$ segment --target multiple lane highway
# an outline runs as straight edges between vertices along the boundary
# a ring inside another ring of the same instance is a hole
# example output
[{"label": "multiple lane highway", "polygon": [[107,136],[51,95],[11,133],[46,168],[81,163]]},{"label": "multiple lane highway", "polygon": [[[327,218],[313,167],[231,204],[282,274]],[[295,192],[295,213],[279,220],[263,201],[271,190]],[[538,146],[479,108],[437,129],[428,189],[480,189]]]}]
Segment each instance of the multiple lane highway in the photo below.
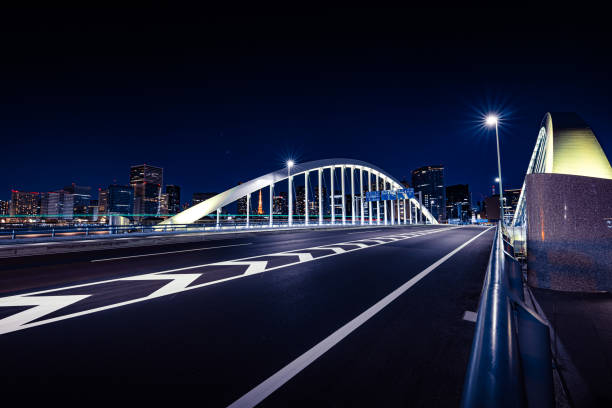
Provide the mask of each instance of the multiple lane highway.
[{"label": "multiple lane highway", "polygon": [[474,328],[471,316],[476,311],[494,231],[480,227],[452,227],[435,225],[270,233],[243,233],[220,239],[180,244],[82,252],[0,260],[0,348],[2,355],[2,381],[14,390],[36,387],[53,391],[68,386],[75,392],[108,392],[140,389],[141,384],[171,385],[165,397],[198,399],[204,406],[434,406],[458,406]]}]

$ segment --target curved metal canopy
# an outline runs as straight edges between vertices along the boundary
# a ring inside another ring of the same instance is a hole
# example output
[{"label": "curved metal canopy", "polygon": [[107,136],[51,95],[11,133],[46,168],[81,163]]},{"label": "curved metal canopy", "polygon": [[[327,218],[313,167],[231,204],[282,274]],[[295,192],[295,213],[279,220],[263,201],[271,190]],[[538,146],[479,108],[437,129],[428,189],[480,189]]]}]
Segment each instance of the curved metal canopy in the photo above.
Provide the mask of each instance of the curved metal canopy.
[{"label": "curved metal canopy", "polygon": [[[245,196],[256,192],[273,184],[288,179],[287,168],[283,168],[251,180],[234,187],[206,200],[175,215],[160,223],[163,224],[190,224]],[[392,188],[401,188],[402,186],[399,181],[378,167],[363,161],[351,159],[339,158],[334,158],[307,162],[294,165],[291,169],[291,176],[294,177],[303,173],[320,169],[343,166],[366,170],[381,177],[385,177],[392,186]],[[424,206],[421,210],[426,219],[437,225],[437,221],[431,215]],[[418,208],[419,204],[416,200],[410,199]]]},{"label": "curved metal canopy", "polygon": [[[552,173],[612,179],[612,168],[608,159],[591,128],[578,114],[571,112],[562,112],[552,113],[548,112],[543,118],[536,143],[526,174],[541,173]],[[525,185],[524,182],[512,223],[512,225],[522,225],[525,218]]]}]

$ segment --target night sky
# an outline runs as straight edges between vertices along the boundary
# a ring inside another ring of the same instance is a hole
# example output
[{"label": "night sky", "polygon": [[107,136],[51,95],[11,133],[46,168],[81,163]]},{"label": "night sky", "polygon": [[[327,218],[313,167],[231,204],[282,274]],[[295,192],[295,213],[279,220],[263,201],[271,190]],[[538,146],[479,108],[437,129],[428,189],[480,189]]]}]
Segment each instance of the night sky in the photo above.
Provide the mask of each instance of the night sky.
[{"label": "night sky", "polygon": [[3,10],[0,23],[2,53],[0,60],[0,130],[2,137],[2,171],[0,175],[0,199],[9,199],[11,188],[30,191],[52,191],[73,182],[98,188],[114,182],[127,184],[130,165],[145,163],[163,167],[165,183],[181,185],[183,203],[196,191],[221,191],[281,167],[287,158],[303,161],[335,157],[355,158],[375,164],[397,177],[410,179],[410,171],[426,164],[444,164],[447,184],[469,183],[475,203],[488,194],[497,170],[494,132],[481,128],[482,115],[494,110],[501,115],[502,166],[506,188],[520,188],[534,146],[541,119],[547,111],[576,111],[591,125],[608,156],[612,157],[610,25],[597,17],[606,15],[600,10],[570,10],[561,14],[548,10],[517,10],[329,9],[249,11],[236,5],[235,10],[145,9],[57,9]]}]

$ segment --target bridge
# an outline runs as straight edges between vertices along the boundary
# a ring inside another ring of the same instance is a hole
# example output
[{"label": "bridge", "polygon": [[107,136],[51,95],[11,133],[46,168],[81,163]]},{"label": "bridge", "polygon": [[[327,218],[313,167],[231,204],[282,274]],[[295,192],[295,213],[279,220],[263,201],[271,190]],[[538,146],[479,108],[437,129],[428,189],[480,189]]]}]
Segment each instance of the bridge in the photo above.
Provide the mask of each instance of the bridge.
[{"label": "bridge", "polygon": [[[273,227],[273,200],[275,184],[287,179],[288,185],[288,226],[294,225],[294,178],[303,177],[305,189],[303,223],[308,226],[311,222],[311,215],[316,216],[314,224],[324,225],[324,184],[329,185],[330,193],[331,225],[336,224],[336,187],[336,177],[340,179],[341,225],[362,225],[399,224],[416,223],[418,213],[422,223],[423,218],[429,223],[437,225],[437,221],[421,203],[414,198],[396,198],[395,202],[383,201],[376,201],[374,209],[372,201],[366,203],[364,192],[401,189],[403,185],[395,178],[376,166],[359,160],[337,158],[320,160],[297,164],[289,161],[287,169],[281,169],[248,181],[208,199],[162,222],[161,225],[190,224],[212,213],[216,213],[218,226],[220,223],[221,209],[226,206],[244,197],[246,198],[246,208],[250,210],[251,194],[268,188],[269,196],[269,209],[268,213],[269,225]],[[311,175],[316,175],[317,183],[317,202],[318,214],[309,214],[309,189]],[[350,192],[351,218],[347,220],[347,207],[346,203],[347,187]],[[246,226],[250,227],[250,211],[246,210]],[[326,175],[330,184],[325,184]]]},{"label": "bridge", "polygon": [[[120,234],[104,239],[22,243],[0,253],[0,341],[4,383],[20,393],[33,386],[40,392],[55,392],[66,387],[92,396],[119,386],[132,393],[143,384],[181,384],[181,392],[172,394],[173,404],[197,398],[208,406],[399,406],[553,406],[557,393],[553,381],[552,361],[570,361],[549,344],[568,328],[553,325],[546,317],[558,302],[537,286],[560,282],[527,271],[530,285],[526,285],[514,251],[527,241],[529,257],[538,247],[514,232],[523,225],[542,225],[534,208],[544,203],[530,191],[533,175],[550,176],[542,162],[563,156],[563,125],[553,119],[555,130],[540,132],[513,227],[439,225],[419,200],[411,196],[388,195],[386,200],[365,200],[366,193],[403,190],[401,183],[382,169],[362,161],[347,159],[317,160],[272,172],[230,189],[176,215],[144,233]],[[274,208],[268,208],[268,225],[252,225],[247,211],[244,229],[224,230],[219,219],[222,208],[267,188],[270,198],[283,180],[288,183],[288,213],[285,220],[274,220]],[[296,177],[304,180],[304,214],[292,213]],[[215,227],[195,228],[203,217],[217,216]],[[329,200],[330,218],[323,211],[323,200]],[[589,343],[587,348],[607,352],[601,345]],[[138,392],[139,401],[156,399]],[[314,192],[318,206],[312,206],[309,192]],[[569,376],[572,396],[579,394]],[[322,193],[329,184],[329,196]]]}]

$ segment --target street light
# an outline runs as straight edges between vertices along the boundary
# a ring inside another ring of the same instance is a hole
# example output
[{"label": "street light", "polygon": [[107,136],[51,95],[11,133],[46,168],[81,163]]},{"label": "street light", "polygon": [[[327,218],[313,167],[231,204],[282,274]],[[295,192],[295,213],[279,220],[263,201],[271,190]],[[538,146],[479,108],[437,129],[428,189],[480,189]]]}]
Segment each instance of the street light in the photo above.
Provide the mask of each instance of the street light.
[{"label": "street light", "polygon": [[292,218],[293,214],[292,201],[292,185],[290,173],[291,169],[294,165],[295,164],[293,160],[287,160],[286,165],[287,165],[288,175],[288,225],[292,227]]},{"label": "street light", "polygon": [[493,115],[488,115],[485,122],[489,126],[495,126],[496,139],[497,147],[498,175],[497,181],[499,182],[500,198],[500,217],[502,221],[502,225],[504,225],[504,214],[503,195],[502,180],[501,169],[500,152],[498,130],[498,120],[497,116]]}]

